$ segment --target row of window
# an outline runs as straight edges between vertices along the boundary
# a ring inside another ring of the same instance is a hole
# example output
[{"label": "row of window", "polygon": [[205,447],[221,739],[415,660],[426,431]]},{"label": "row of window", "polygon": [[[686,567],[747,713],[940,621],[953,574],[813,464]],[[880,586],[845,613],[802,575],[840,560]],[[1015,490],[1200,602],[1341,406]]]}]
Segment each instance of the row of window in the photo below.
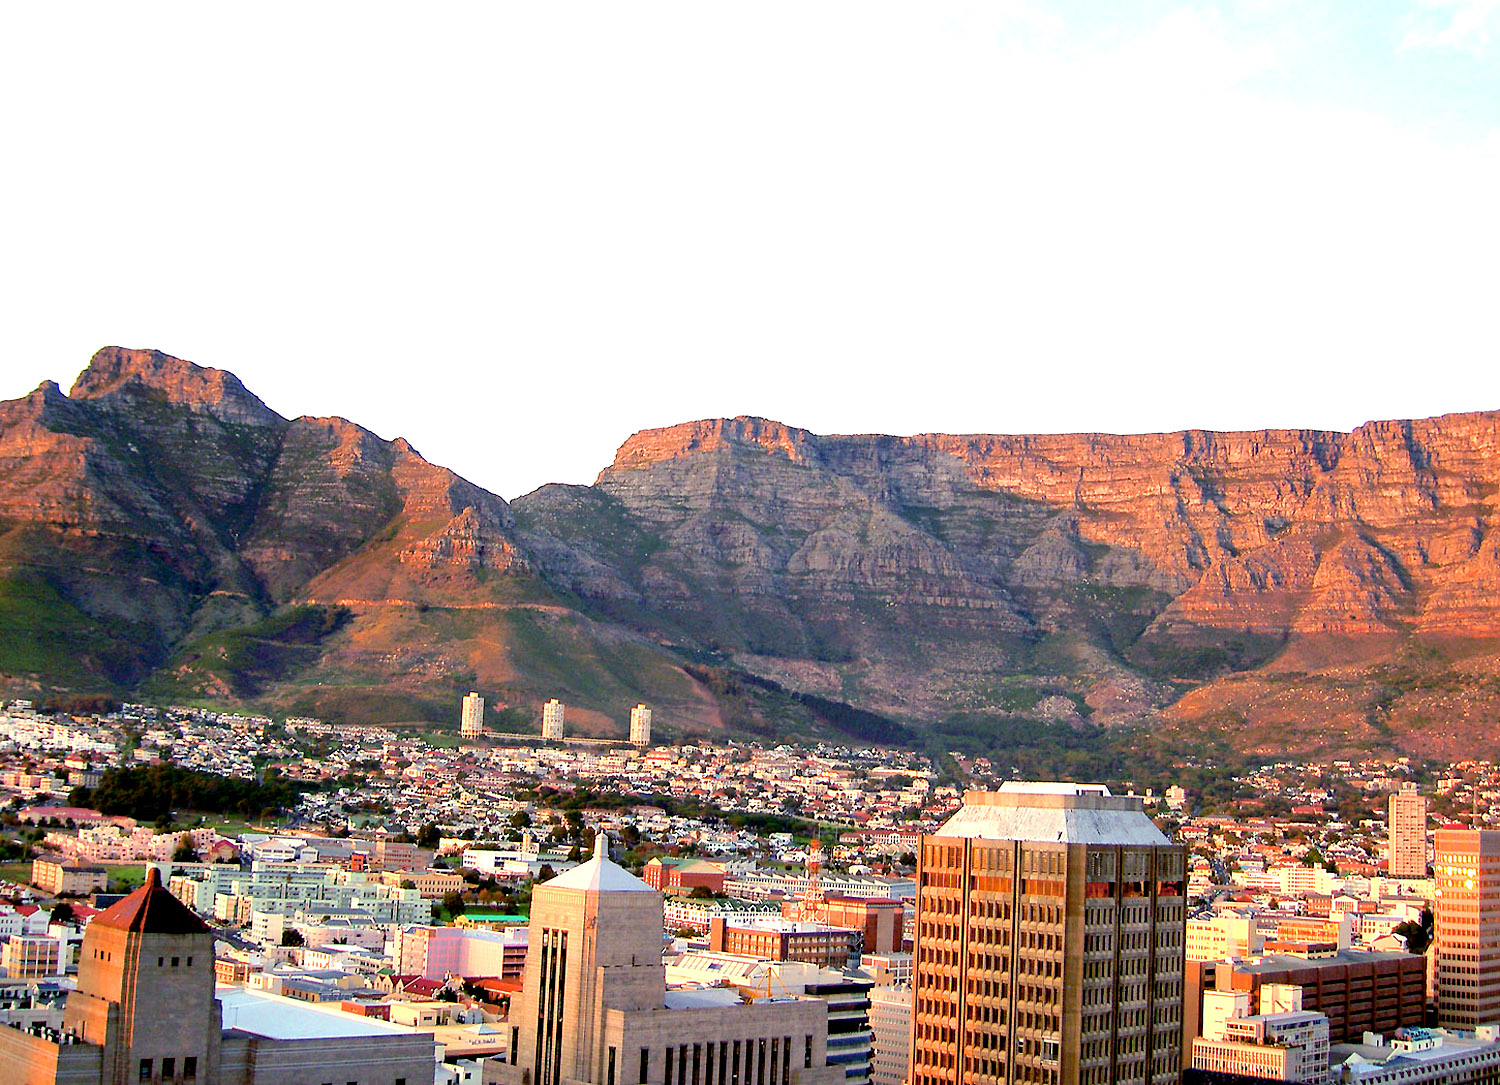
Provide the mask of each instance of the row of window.
[{"label": "row of window", "polygon": [[169,1056],[157,1060],[150,1058],[139,1059],[138,1078],[139,1082],[196,1082],[198,1073],[198,1060],[196,1056],[185,1056],[181,1060],[179,1077],[179,1063],[177,1057]]},{"label": "row of window", "polygon": [[[761,1038],[668,1046],[663,1053],[663,1078],[665,1085],[722,1085],[778,1085],[789,1085],[792,1062],[792,1037]],[[638,1081],[644,1085],[649,1081],[650,1049],[643,1047],[639,1049]],[[811,1069],[813,1061],[813,1037],[809,1034],[804,1036],[802,1067]],[[616,1050],[612,1045],[607,1052],[606,1085],[615,1085],[615,1066]]]}]

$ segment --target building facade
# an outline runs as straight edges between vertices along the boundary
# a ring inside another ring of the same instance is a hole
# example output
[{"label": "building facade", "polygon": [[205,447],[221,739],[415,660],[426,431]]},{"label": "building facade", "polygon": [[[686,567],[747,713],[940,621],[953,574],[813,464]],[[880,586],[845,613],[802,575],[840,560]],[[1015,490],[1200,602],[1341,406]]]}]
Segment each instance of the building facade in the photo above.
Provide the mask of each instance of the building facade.
[{"label": "building facade", "polygon": [[1303,1009],[1318,1012],[1329,1018],[1331,1043],[1357,1042],[1365,1032],[1389,1033],[1399,1028],[1421,1026],[1426,1012],[1426,958],[1409,952],[1329,951],[1316,955],[1272,954],[1246,959],[1189,966],[1186,999],[1189,1017],[1189,1037],[1198,1035],[1197,1012],[1206,991],[1237,991],[1246,993],[1252,1005],[1258,1005],[1262,988],[1267,985],[1293,985],[1301,988]]},{"label": "building facade", "polygon": [[870,1003],[869,1020],[872,1037],[872,1063],[870,1077],[872,1085],[903,1085],[910,1061],[912,1014],[912,990],[909,985],[876,986],[869,993]]},{"label": "building facade", "polygon": [[1191,1042],[1191,1068],[1211,1073],[1290,1082],[1322,1083],[1327,1078],[1330,1058],[1329,1021],[1323,1014],[1303,1010],[1299,988],[1267,985],[1260,990],[1260,1014],[1251,1014],[1249,994],[1237,991],[1209,992],[1204,1003],[1204,1035]]},{"label": "building facade", "polygon": [[1099,785],[1007,784],[998,792],[969,792],[962,808],[935,834],[924,837],[919,854],[911,1085],[983,1085],[1024,1081],[1068,1085],[1150,1085],[1180,1081],[1185,925],[1185,849],[1170,843],[1144,814],[1138,799],[1115,796]]},{"label": "building facade", "polygon": [[1405,784],[1400,790],[1392,794],[1388,801],[1388,875],[1398,878],[1425,878],[1427,874],[1427,803],[1425,798],[1417,792],[1415,784]]},{"label": "building facade", "polygon": [[1445,1027],[1467,1029],[1500,1021],[1500,830],[1444,829],[1436,832],[1435,859],[1434,949],[1439,1023]]},{"label": "building facade", "polygon": [[468,738],[476,738],[482,736],[484,732],[484,717],[485,703],[484,698],[475,692],[471,692],[463,698],[461,714],[461,737]]}]

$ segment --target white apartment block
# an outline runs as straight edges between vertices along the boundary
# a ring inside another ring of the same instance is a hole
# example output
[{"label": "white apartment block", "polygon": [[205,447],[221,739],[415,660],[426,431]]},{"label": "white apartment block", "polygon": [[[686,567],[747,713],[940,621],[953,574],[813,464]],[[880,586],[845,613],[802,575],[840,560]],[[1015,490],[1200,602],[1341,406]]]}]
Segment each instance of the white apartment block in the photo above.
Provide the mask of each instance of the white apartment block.
[{"label": "white apartment block", "polygon": [[649,746],[651,741],[652,719],[652,710],[643,703],[637,705],[631,710],[630,721],[629,741],[639,747]]},{"label": "white apartment block", "polygon": [[460,737],[469,738],[476,738],[482,736],[484,732],[484,717],[485,699],[476,692],[471,692],[462,699],[461,722]]},{"label": "white apartment block", "polygon": [[543,709],[541,736],[544,740],[553,741],[562,741],[564,737],[565,706],[554,697],[544,704]]},{"label": "white apartment block", "polygon": [[1323,1082],[1329,1074],[1329,1022],[1324,1014],[1302,1010],[1301,987],[1268,983],[1260,990],[1261,1013],[1249,1015],[1249,993],[1241,991],[1204,991],[1203,1035],[1192,1042],[1191,1063],[1192,1069],[1290,1082]]}]

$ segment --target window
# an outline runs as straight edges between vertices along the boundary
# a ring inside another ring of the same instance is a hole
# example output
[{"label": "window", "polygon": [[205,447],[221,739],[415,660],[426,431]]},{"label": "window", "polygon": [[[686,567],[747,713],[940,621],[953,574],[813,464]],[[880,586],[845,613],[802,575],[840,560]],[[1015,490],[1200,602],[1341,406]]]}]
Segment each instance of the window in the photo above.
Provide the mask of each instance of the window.
[{"label": "window", "polygon": [[175,1077],[176,1066],[174,1057],[164,1057],[161,1062],[161,1076],[163,1080],[170,1080]]},{"label": "window", "polygon": [[171,967],[175,968],[179,967],[180,962],[180,958],[176,956],[171,958]]},{"label": "window", "polygon": [[149,1058],[140,1059],[139,1068],[139,1081],[148,1082],[152,1080],[153,1072],[153,1060]]},{"label": "window", "polygon": [[196,1056],[185,1056],[183,1062],[183,1074],[184,1080],[191,1081],[196,1080],[197,1062]]}]

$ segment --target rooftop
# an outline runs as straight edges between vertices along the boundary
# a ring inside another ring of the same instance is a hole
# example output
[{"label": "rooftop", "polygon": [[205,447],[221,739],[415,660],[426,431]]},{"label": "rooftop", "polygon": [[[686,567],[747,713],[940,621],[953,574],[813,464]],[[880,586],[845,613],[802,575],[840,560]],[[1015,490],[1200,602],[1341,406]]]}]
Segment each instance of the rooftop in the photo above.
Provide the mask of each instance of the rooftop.
[{"label": "rooftop", "polygon": [[409,1029],[391,1025],[374,1018],[345,1013],[340,1010],[244,988],[226,986],[215,993],[223,1008],[223,1027],[274,1039],[323,1039],[411,1034]]},{"label": "rooftop", "polygon": [[586,862],[565,872],[542,884],[542,888],[578,889],[597,892],[637,892],[658,893],[651,886],[609,859],[608,835],[601,830],[596,833],[593,856]]},{"label": "rooftop", "polygon": [[1394,951],[1347,949],[1311,957],[1292,954],[1269,954],[1235,959],[1231,965],[1236,972],[1253,973],[1305,970],[1314,970],[1330,966],[1380,963],[1413,959],[1422,959],[1421,955]]},{"label": "rooftop", "polygon": [[93,918],[89,925],[149,934],[192,934],[209,932],[207,924],[162,886],[158,868],[148,867],[144,885]]},{"label": "rooftop", "polygon": [[1171,843],[1146,816],[1137,797],[1113,796],[1105,786],[1067,783],[1012,783],[1005,784],[999,791],[966,791],[963,806],[934,834],[939,836],[1043,842],[1157,846]]}]

